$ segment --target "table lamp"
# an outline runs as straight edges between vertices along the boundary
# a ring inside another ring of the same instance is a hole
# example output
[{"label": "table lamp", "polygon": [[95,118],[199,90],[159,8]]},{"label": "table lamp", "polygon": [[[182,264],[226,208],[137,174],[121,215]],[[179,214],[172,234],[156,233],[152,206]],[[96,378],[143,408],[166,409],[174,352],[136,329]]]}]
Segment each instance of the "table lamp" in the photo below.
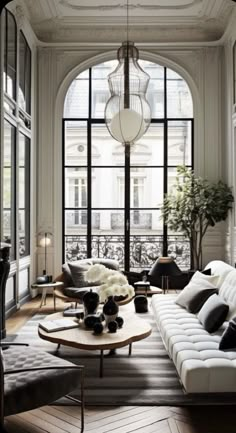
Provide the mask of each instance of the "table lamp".
[{"label": "table lamp", "polygon": [[181,270],[179,268],[172,257],[159,257],[154,264],[152,268],[149,273],[149,274],[152,278],[153,279],[157,277],[161,277],[162,285],[161,289],[162,288],[165,294],[169,287],[169,277],[172,276],[178,276],[182,274]]}]

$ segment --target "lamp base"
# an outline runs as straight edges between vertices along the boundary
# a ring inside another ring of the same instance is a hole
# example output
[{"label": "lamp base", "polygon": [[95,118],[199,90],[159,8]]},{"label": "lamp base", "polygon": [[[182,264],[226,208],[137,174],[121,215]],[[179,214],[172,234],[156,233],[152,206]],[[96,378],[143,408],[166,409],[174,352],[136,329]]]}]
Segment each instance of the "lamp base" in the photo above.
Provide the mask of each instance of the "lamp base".
[{"label": "lamp base", "polygon": [[43,276],[41,276],[37,277],[36,282],[38,284],[44,284],[51,283],[52,281],[52,275],[49,275],[43,274]]}]

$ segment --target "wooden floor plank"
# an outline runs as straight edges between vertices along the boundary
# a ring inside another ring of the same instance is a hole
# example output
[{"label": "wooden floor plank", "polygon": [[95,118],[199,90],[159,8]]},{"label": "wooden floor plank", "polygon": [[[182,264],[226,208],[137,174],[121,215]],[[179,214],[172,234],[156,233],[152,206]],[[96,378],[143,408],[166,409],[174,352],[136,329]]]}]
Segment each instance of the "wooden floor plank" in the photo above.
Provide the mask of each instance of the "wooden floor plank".
[{"label": "wooden floor plank", "polygon": [[95,421],[94,422],[94,417],[89,419],[87,425],[87,429],[88,429],[92,430],[106,425],[110,423],[113,424],[117,422],[121,423],[124,419],[127,423],[131,422],[129,421],[134,422],[134,420],[142,418],[146,418],[152,414],[153,408],[151,407],[137,407],[133,409],[128,411],[123,412],[119,412],[116,414],[106,414],[106,416]]},{"label": "wooden floor plank", "polygon": [[53,426],[70,433],[80,433],[80,429],[78,427],[78,422],[76,419],[76,425],[66,421],[65,418],[58,418],[58,416],[46,413],[46,412],[39,409],[31,411],[31,415],[38,417],[41,421],[42,419]]},{"label": "wooden floor plank", "polygon": [[156,422],[152,424],[148,425],[145,426],[136,430],[135,429],[135,433],[170,433],[170,429],[169,427],[168,420],[161,420],[163,421]]},{"label": "wooden floor plank", "polygon": [[168,421],[169,426],[170,430],[171,433],[180,433],[177,426],[176,421],[175,422],[174,418],[169,418]]},{"label": "wooden floor plank", "polygon": [[49,423],[43,418],[41,418],[30,412],[28,412],[26,413],[17,415],[20,417],[24,420],[28,421],[33,426],[35,426],[40,429],[49,433],[71,433],[69,429],[68,430],[62,429],[56,425]]},{"label": "wooden floor plank", "polygon": [[[30,433],[47,433],[47,430],[45,430],[36,426],[32,425],[32,423],[28,422],[23,413],[22,416],[16,415],[12,417],[7,418],[7,426],[9,429],[8,431],[14,433],[19,432],[19,433],[23,432]],[[12,430],[10,430],[11,426]]]},{"label": "wooden floor plank", "polygon": [[92,433],[108,433],[112,432],[117,433],[128,433],[137,430],[137,429],[161,420],[168,416],[167,410],[159,408],[159,411],[155,411],[155,409],[151,411],[146,413],[146,417],[141,411],[138,415],[136,415],[129,419],[125,418],[118,420],[113,422],[112,420],[107,424],[100,427],[98,425],[91,428],[89,424],[85,430]]}]

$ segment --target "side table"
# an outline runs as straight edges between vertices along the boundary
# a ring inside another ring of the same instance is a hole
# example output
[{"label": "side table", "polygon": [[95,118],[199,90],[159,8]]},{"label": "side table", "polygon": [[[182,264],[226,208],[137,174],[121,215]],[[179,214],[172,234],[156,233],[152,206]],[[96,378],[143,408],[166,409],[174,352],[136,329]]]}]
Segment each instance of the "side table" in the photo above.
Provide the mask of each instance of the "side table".
[{"label": "side table", "polygon": [[154,286],[149,286],[149,288],[137,288],[135,291],[135,297],[136,295],[140,295],[151,296],[157,294],[162,294],[165,292],[162,289]]},{"label": "side table", "polygon": [[63,286],[64,283],[59,281],[54,282],[42,284],[39,284],[35,283],[31,285],[31,288],[34,289],[42,289],[42,293],[40,307],[41,309],[42,305],[46,305],[46,301],[47,289],[53,288],[54,289]]}]

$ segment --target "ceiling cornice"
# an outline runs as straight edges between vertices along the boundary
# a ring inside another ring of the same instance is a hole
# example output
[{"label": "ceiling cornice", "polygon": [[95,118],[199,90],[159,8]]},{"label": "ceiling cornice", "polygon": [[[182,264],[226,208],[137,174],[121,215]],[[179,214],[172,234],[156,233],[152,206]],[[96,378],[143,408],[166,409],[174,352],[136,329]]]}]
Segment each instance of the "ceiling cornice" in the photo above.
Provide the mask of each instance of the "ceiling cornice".
[{"label": "ceiling cornice", "polygon": [[[119,10],[125,9],[126,11],[127,7],[126,2],[115,4],[105,4],[101,3],[96,5],[80,5],[74,4],[69,0],[61,0],[58,2],[62,5],[75,10],[82,11],[102,10],[104,11],[114,10],[121,9]],[[129,4],[129,10],[135,9],[148,10],[161,10],[165,11],[170,10],[185,10],[189,8],[198,4],[204,4],[202,0],[189,0],[188,3],[181,5],[166,5],[168,4],[162,5],[147,4],[135,3]]]}]

